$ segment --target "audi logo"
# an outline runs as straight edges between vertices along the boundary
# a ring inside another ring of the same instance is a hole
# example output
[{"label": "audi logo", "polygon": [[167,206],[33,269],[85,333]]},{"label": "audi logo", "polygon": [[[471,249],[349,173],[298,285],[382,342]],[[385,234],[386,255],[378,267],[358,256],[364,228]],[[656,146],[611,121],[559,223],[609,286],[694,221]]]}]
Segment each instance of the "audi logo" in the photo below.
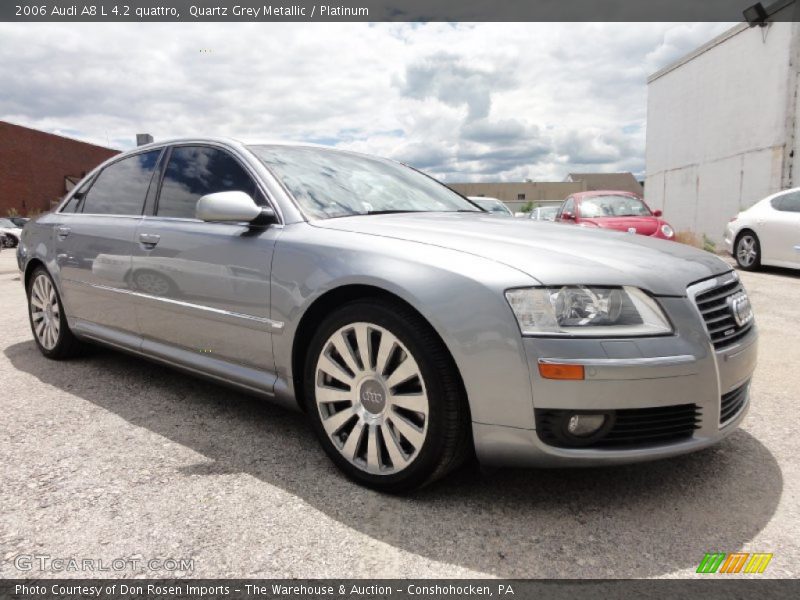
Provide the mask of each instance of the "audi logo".
[{"label": "audi logo", "polygon": [[363,403],[379,404],[383,402],[383,397],[380,393],[372,391],[368,391],[364,390],[361,395]]},{"label": "audi logo", "polygon": [[750,302],[745,292],[741,291],[728,298],[727,303],[737,325],[740,327],[746,324],[753,319],[753,314]]}]

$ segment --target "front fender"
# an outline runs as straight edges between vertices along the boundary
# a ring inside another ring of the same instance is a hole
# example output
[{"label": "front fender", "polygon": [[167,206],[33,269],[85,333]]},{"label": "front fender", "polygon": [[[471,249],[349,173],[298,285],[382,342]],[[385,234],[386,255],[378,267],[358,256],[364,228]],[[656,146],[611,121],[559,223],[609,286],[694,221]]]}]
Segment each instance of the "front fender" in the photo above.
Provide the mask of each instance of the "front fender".
[{"label": "front fender", "polygon": [[533,429],[531,378],[518,326],[503,294],[506,288],[538,284],[530,276],[505,265],[462,252],[414,242],[318,228],[300,222],[286,228],[276,246],[273,262],[271,292],[272,319],[285,323],[281,332],[272,335],[278,377],[292,386],[292,348],[299,323],[310,306],[327,292],[346,285],[366,285],[379,288],[397,296],[415,308],[431,325],[447,346],[459,370],[467,392],[473,421]]}]

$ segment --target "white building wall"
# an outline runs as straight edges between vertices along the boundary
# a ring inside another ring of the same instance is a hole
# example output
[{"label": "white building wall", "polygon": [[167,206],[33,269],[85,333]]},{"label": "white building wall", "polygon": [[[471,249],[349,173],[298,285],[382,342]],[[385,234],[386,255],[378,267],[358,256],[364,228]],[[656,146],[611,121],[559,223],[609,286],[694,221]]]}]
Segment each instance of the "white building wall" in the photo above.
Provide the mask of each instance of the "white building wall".
[{"label": "white building wall", "polygon": [[649,204],[664,211],[665,216],[683,236],[701,243],[704,235],[719,244],[728,220],[742,209],[781,188],[784,148],[787,138],[787,118],[789,75],[793,30],[792,23],[773,23],[767,28],[737,26],[675,64],[653,75],[648,82],[648,105],[645,196]]}]

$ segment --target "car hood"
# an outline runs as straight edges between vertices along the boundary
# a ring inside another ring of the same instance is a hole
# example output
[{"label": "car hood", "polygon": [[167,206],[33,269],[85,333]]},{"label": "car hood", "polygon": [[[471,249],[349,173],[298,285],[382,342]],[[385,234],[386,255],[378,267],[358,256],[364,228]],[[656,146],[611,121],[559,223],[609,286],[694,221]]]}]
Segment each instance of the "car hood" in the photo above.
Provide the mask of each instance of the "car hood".
[{"label": "car hood", "polygon": [[656,217],[648,216],[636,217],[613,217],[591,218],[582,218],[580,222],[585,224],[589,223],[598,227],[602,228],[628,232],[632,228],[636,230],[635,233],[643,235],[654,235],[663,221]]},{"label": "car hood", "polygon": [[510,219],[483,214],[461,213],[405,213],[401,214],[355,216],[313,221],[312,226],[433,245],[472,254],[518,269],[545,285],[578,284],[638,286],[658,295],[685,295],[688,284],[732,270],[730,266],[715,255],[681,244],[638,235],[527,219]]}]

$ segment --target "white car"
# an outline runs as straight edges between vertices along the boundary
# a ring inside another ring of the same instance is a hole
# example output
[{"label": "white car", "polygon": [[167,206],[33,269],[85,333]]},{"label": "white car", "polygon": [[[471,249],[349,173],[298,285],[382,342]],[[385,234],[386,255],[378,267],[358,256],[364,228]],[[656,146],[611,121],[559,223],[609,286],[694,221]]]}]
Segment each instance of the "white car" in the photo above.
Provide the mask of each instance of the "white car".
[{"label": "white car", "polygon": [[532,210],[529,216],[530,219],[544,221],[555,221],[556,216],[560,208],[560,204],[556,206],[537,207]]},{"label": "white car", "polygon": [[741,212],[728,223],[724,237],[726,250],[733,255],[739,267],[745,270],[754,270],[763,265],[794,268],[800,268],[800,188],[794,188],[768,196],[746,210]]},{"label": "white car", "polygon": [[20,227],[19,227],[8,218],[0,218],[0,234],[4,234],[4,239],[0,240],[3,243],[4,247],[13,248],[17,246],[19,242],[22,230]]},{"label": "white car", "polygon": [[468,199],[481,208],[493,214],[513,217],[514,213],[510,210],[504,202],[496,198],[480,196],[469,196]]}]

